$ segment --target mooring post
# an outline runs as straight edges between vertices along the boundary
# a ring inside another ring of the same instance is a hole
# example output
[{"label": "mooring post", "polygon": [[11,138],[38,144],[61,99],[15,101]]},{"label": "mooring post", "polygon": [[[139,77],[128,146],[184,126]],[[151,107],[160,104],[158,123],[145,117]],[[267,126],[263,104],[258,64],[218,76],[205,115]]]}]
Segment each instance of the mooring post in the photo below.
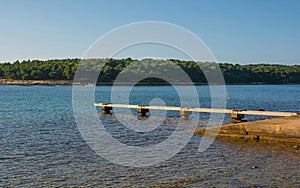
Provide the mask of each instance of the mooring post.
[{"label": "mooring post", "polygon": [[246,111],[244,110],[232,110],[231,117],[233,120],[230,121],[234,123],[244,122],[247,120],[242,120],[243,117],[244,119],[245,115],[243,114],[238,113],[241,111]]},{"label": "mooring post", "polygon": [[112,114],[111,111],[113,108],[110,106],[106,106],[109,104],[102,104],[101,107],[102,111],[103,109],[103,114]]},{"label": "mooring post", "polygon": [[180,115],[182,119],[189,119],[189,116],[193,113],[191,111],[187,111],[182,109],[180,110],[179,111]]},{"label": "mooring post", "polygon": [[149,112],[149,109],[144,107],[149,106],[147,105],[138,105],[137,112],[138,112],[140,117],[147,117],[147,114],[145,113]]}]

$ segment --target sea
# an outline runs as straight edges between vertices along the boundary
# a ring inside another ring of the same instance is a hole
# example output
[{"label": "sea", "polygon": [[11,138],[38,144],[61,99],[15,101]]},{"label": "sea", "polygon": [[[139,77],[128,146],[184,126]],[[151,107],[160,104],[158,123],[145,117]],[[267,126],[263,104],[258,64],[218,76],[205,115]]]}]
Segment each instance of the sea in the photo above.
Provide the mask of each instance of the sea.
[{"label": "sea", "polygon": [[[176,143],[176,139],[172,143],[161,149],[164,156],[151,156],[161,161],[154,164],[140,158],[141,153],[131,153],[132,149],[125,149],[121,151],[108,151],[105,147],[116,143],[104,142],[103,150],[95,151],[90,143],[86,138],[78,124],[73,107],[74,106],[73,86],[8,86],[0,85],[0,187],[147,187],[283,187],[300,187],[300,150],[296,148],[252,141],[227,141],[216,139],[203,151],[198,150],[203,137],[187,131],[185,135],[190,135],[188,142],[180,147],[171,157],[165,157],[181,143]],[[205,127],[209,121],[211,114],[207,113],[200,113],[197,117],[191,116],[191,120],[181,120],[178,111],[149,111],[149,117],[140,118],[135,108],[125,111],[112,110],[113,114],[109,115],[102,114],[101,108],[93,106],[95,113],[113,139],[123,144],[125,148],[158,148],[159,144],[171,138],[178,125],[187,126],[192,122],[197,122],[197,128]],[[211,92],[211,87],[206,85],[199,85],[194,88],[197,94],[196,103],[190,101],[195,101],[195,95],[191,96],[189,90],[190,86],[179,86],[182,92],[180,95],[173,86],[136,86],[129,88],[129,86],[84,86],[95,91],[94,103],[109,103],[115,101],[132,104],[178,106],[189,104],[194,107],[210,108],[215,99]],[[230,109],[264,110],[269,111],[300,112],[300,85],[227,85],[224,100],[225,108]],[[132,122],[140,122],[144,130],[136,130],[125,127]],[[252,121],[268,118],[264,116],[246,116],[245,120]],[[225,115],[221,123],[228,123],[231,115]],[[103,151],[114,155],[114,161]],[[122,94],[130,89],[129,94],[124,96]],[[134,164],[137,159],[143,163]],[[122,115],[121,120],[116,117]],[[123,162],[118,164],[117,159]]]}]

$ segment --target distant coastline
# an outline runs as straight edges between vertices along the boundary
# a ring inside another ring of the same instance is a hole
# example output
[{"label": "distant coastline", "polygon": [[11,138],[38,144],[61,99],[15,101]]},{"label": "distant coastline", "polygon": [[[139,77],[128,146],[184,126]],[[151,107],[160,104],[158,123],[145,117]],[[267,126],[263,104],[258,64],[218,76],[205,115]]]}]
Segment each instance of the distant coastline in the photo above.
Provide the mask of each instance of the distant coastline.
[{"label": "distant coastline", "polygon": [[21,85],[25,86],[36,85],[49,85],[53,86],[58,85],[72,85],[73,82],[69,80],[23,80],[5,79],[0,79],[0,85]]},{"label": "distant coastline", "polygon": [[[27,86],[36,85],[55,86],[63,86],[82,85],[92,85],[89,83],[73,83],[73,80],[24,80],[4,79],[0,79],[0,85],[14,85]],[[274,84],[258,82],[253,82],[251,83],[226,83],[226,85],[295,85],[298,83],[294,83]],[[171,84],[165,83],[153,82],[155,83],[138,83],[134,85],[143,86],[167,86]],[[97,86],[110,86],[114,85],[125,86],[133,85],[131,83],[127,83],[115,84],[112,82],[104,82],[102,83],[97,83]],[[206,83],[183,83],[181,84],[174,84],[177,85],[209,85]]]}]

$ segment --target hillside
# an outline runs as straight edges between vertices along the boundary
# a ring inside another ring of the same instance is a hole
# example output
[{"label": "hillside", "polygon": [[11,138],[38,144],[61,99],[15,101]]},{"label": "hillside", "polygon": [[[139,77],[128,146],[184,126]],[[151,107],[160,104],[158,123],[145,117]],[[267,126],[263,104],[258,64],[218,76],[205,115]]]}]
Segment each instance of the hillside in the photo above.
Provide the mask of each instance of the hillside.
[{"label": "hillside", "polygon": [[[84,60],[90,63],[83,66],[82,70],[89,74],[94,72],[101,71],[98,78],[98,84],[111,84],[116,78],[121,71],[127,71],[130,75],[149,74],[143,70],[150,70],[149,67],[155,67],[155,70],[160,70],[160,74],[168,72],[169,61],[174,65],[177,65],[188,74],[192,81],[197,84],[204,84],[207,82],[204,75],[199,67],[197,62],[174,60],[155,60],[151,59],[135,60],[128,58],[126,59],[102,59]],[[30,60],[21,62],[17,61],[13,63],[0,63],[0,77],[2,80],[1,84],[5,84],[5,80],[24,80],[46,80],[52,83],[51,81],[67,81],[66,84],[73,80],[77,67],[81,60],[79,59],[55,59],[46,61],[34,60]],[[289,65],[258,64],[242,65],[237,64],[221,63],[219,65],[223,73],[226,84],[300,84],[300,65],[287,66]],[[141,84],[164,84],[163,80],[152,78],[141,81]],[[216,63],[200,62],[201,66],[206,68],[204,70],[213,71],[216,67]],[[151,73],[148,77],[155,77],[156,73]],[[130,65],[130,69],[125,68]]]}]

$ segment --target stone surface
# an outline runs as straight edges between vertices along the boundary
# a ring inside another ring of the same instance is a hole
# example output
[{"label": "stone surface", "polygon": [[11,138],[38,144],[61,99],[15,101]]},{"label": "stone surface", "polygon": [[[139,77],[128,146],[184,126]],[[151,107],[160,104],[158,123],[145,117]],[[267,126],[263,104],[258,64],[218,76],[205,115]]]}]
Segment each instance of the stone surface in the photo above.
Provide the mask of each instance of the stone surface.
[{"label": "stone surface", "polygon": [[[279,142],[288,144],[293,145],[300,146],[300,116],[293,116],[291,117],[287,117],[275,118],[250,122],[245,122],[227,125],[223,125],[218,132],[217,137],[229,137],[233,139],[246,139],[260,141],[264,141]],[[195,133],[203,135],[206,130],[209,135],[209,132],[214,132],[213,129],[215,128],[209,128],[207,129],[203,128],[195,131]]]}]

